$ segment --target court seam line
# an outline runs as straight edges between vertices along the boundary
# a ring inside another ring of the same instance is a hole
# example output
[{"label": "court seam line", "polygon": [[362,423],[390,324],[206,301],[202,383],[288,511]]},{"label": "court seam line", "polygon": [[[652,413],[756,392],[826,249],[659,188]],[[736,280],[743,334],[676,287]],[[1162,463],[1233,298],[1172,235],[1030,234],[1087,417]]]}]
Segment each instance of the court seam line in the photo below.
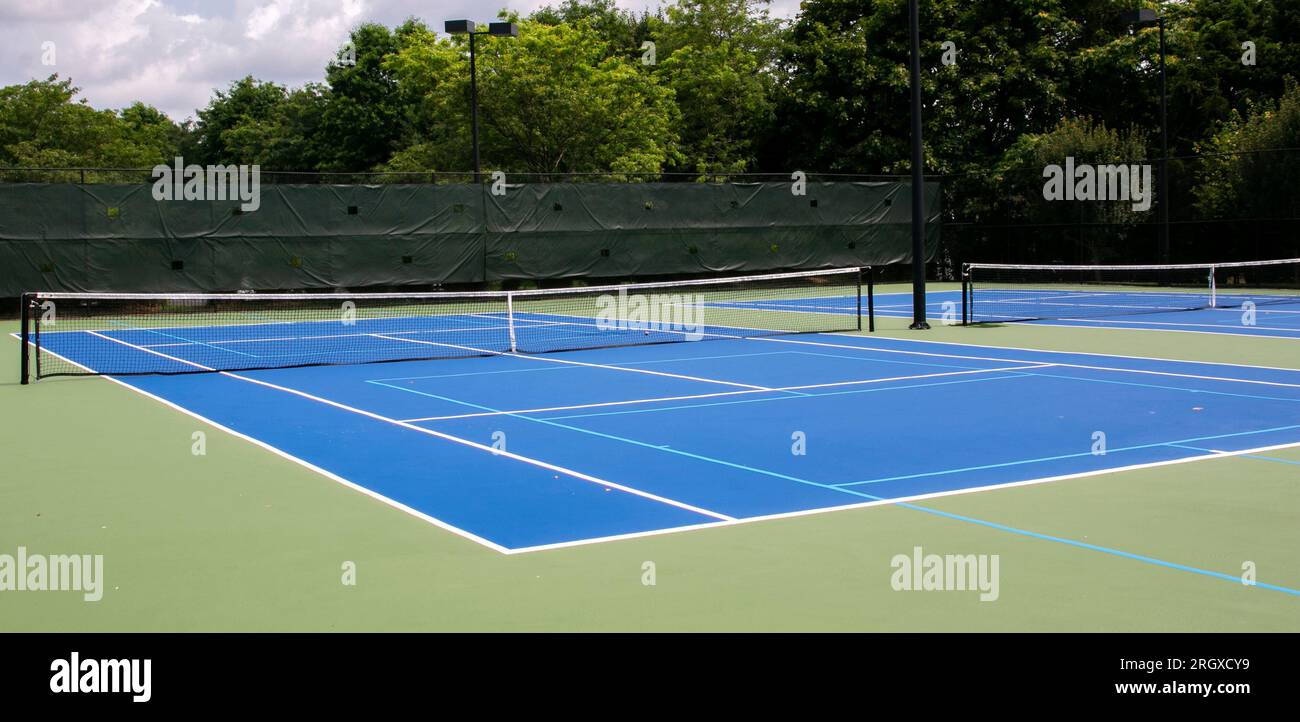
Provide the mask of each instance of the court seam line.
[{"label": "court seam line", "polygon": [[742,399],[731,401],[691,404],[658,408],[634,409],[548,417],[553,421],[637,414],[661,413],[711,407],[772,402],[804,398],[811,399],[831,398],[839,396],[908,390],[999,381],[1030,377],[1029,373],[1012,373],[1005,375],[892,386],[863,388],[822,393],[811,393],[800,396]]},{"label": "court seam line", "polygon": [[[888,478],[831,484],[805,479],[759,467],[707,456],[679,449],[668,448],[648,442],[598,431],[555,421],[511,414],[513,418],[551,426],[680,456],[807,485],[858,496],[880,498],[849,487],[869,484],[982,470],[983,467],[948,470]],[[1258,430],[1210,437],[1196,437],[1189,439],[1179,439],[1129,448],[1116,449],[1116,452],[1168,446],[1175,443],[1257,434],[1299,428],[1293,426]],[[430,397],[475,408],[495,410],[487,406],[429,393],[379,383],[378,385],[409,393]],[[986,468],[998,468],[1056,460],[1056,457],[1016,461],[1003,464],[990,465]],[[1084,454],[1071,454],[1066,458],[1076,458]]]},{"label": "court seam line", "polygon": [[[1057,374],[1042,373],[1037,369],[1050,368],[1057,364],[1045,363],[1039,366],[1010,367],[994,369],[987,369],[987,371],[1001,371],[1024,370],[1025,372],[1009,378],[1020,377],[1038,377],[1092,383],[1134,386],[1159,389],[1185,393],[1224,396],[1249,399],[1283,402],[1300,402],[1300,399],[1291,399],[1280,397],[1270,397],[1194,388],[1184,388],[1154,384],[1145,384],[1133,381],[1123,381],[1069,376]],[[669,411],[700,407],[699,404],[694,406],[668,407],[643,411],[635,411],[553,417],[553,420],[559,420],[626,413],[644,413],[662,411]],[[783,400],[780,397],[770,399],[758,399],[747,401],[739,401],[733,403],[752,403]],[[913,378],[927,378],[926,374],[915,377],[902,377],[887,380],[901,380]],[[852,358],[854,357],[826,354],[808,354],[812,355],[822,355],[837,358]],[[434,417],[420,420],[441,420],[461,417]],[[834,394],[811,394],[810,398],[818,398]],[[917,387],[909,386],[899,386],[900,390]],[[947,374],[933,374],[932,376],[941,376]],[[462,415],[465,417],[481,415]],[[861,359],[868,361],[875,361],[872,359]],[[938,365],[936,364],[919,364],[923,365]],[[854,483],[869,483],[866,481]],[[492,414],[480,414],[486,416]]]},{"label": "court seam line", "polygon": [[[1119,324],[1125,326],[1137,326],[1144,324],[1155,326],[1179,326],[1220,329],[1255,329],[1273,331],[1300,332],[1300,328],[1294,327],[1276,327],[1257,325],[1235,324],[1220,324],[1163,322],[1157,321],[1125,321],[1117,319],[1099,318],[1075,318],[1049,319],[1056,321],[1069,321],[1073,323],[1102,325],[1107,324]],[[1229,309],[1203,309],[1207,310],[1231,310]],[[1169,330],[1159,328],[1144,330]],[[1023,321],[1010,321],[1018,323]]]},{"label": "court seam line", "polygon": [[1144,555],[1049,534],[1022,529],[999,523],[908,503],[899,505],[909,509],[985,527],[1025,537],[1053,542],[1141,562],[1161,567],[1227,581],[1246,588],[1256,587],[1300,597],[1300,589],[1262,582],[1244,583],[1241,577]]},{"label": "court seam line", "polygon": [[[831,485],[770,470],[736,463],[657,445],[642,441],[540,419],[516,416],[520,419],[571,430],[634,445],[770,476],[877,501],[896,501],[848,488],[843,485]],[[1211,571],[1123,551],[1040,534],[1008,528],[1004,530],[1085,548],[1173,569],[1224,579],[1236,579],[1220,572]],[[398,387],[389,388],[432,397],[479,408],[491,408],[477,404]],[[1300,591],[1274,585],[1256,585],[1294,595],[1300,595]],[[966,521],[996,528],[996,524],[968,517]],[[929,512],[924,508],[902,503],[902,507]],[[1220,458],[1225,454],[1214,454],[1204,458]],[[1166,446],[1168,441],[1157,446]],[[1130,465],[1136,468],[1142,465]]]},{"label": "court seam line", "polygon": [[[257,354],[248,354],[237,350],[221,348],[208,343],[187,338],[173,334],[166,333],[161,330],[149,328],[127,328],[125,329],[114,329],[118,331],[138,331],[155,334],[162,337],[182,341],[187,344],[211,348],[217,351],[235,354],[252,358],[258,358]],[[104,337],[97,332],[89,332],[102,338]]]},{"label": "court seam line", "polygon": [[[137,344],[143,348],[156,348],[189,345],[204,345],[315,340],[373,336],[381,332],[359,332],[343,334],[322,334],[302,336],[284,336],[256,338],[225,339],[202,342],[183,339],[187,343],[145,344]],[[395,331],[382,331],[382,333],[396,335],[434,333],[462,333],[468,331],[506,331],[508,326],[496,325],[459,328],[435,329],[418,329]],[[530,325],[525,328],[535,328],[544,326],[563,325],[557,322],[524,321]],[[202,326],[197,328],[238,328],[234,326]],[[125,329],[125,330],[144,331],[152,331],[152,329],[138,328]],[[360,319],[364,321],[389,320],[392,319]],[[119,331],[123,329],[112,329],[108,332]]]},{"label": "court seam line", "polygon": [[[1007,346],[992,346],[962,342],[900,338],[888,336],[857,334],[834,332],[817,332],[816,335],[859,339],[870,342],[894,342],[914,344],[928,344],[1013,351],[1022,351],[1034,353],[1120,358],[1134,360],[1219,366],[1300,373],[1300,368],[1294,368],[1222,362],[1139,356],[1081,351],[1066,351]],[[879,350],[886,351],[890,349],[879,349],[873,346],[845,346],[863,350]],[[1066,326],[1034,323],[1034,326],[1048,326],[1060,328],[1081,328],[1076,326]],[[1261,336],[1261,338],[1284,338],[1286,337]],[[1115,329],[1119,330],[1145,330],[1143,329]],[[760,339],[761,340],[781,340],[772,338]]]},{"label": "court seam line", "polygon": [[[1242,457],[1247,458],[1291,465],[1300,465],[1300,461],[1297,461],[1272,457],[1248,454]],[[1193,450],[1218,454],[1223,454],[1227,453],[1222,450],[1197,447],[1175,444],[1169,445]]]},{"label": "court seam line", "polygon": [[1186,438],[1160,442],[1108,449],[1105,454],[1094,454],[1090,452],[1083,452],[1047,457],[1042,457],[967,467],[872,479],[840,483],[836,487],[847,487],[938,476],[1040,463],[1091,456],[1106,456],[1116,453],[1178,445],[1185,442],[1205,441],[1219,439],[1295,430],[1300,429],[1300,425],[1285,426],[1207,436]]},{"label": "court seam line", "polygon": [[[322,319],[268,320],[250,322],[209,324],[202,326],[168,326],[158,327],[159,330],[187,330],[195,328],[227,329],[254,326],[333,323],[341,322],[336,318]],[[497,312],[481,312],[444,315],[439,318],[459,323],[467,323],[460,317],[465,317],[503,321],[504,317],[490,315]],[[122,331],[122,328],[98,328],[96,329],[77,329],[68,333],[97,331],[102,332]],[[396,318],[410,318],[410,316],[398,316],[366,319],[358,319],[362,321],[384,321]],[[542,325],[566,325],[562,322],[556,322],[531,320],[525,322]],[[349,296],[340,294],[341,300],[348,300]],[[135,328],[130,330],[150,330],[143,328]],[[449,329],[453,331],[469,329]],[[58,330],[51,333],[63,333]]]},{"label": "court seam line", "polygon": [[659,376],[699,382],[741,387],[755,390],[770,391],[775,389],[756,385],[663,372],[604,364],[599,364],[511,352],[501,352],[454,344],[441,343],[414,339],[397,339],[375,334],[380,338],[411,343],[439,346],[445,346],[499,356],[528,359],[544,362],[557,363]]},{"label": "court seam line", "polygon": [[[1050,364],[984,369],[976,369],[929,374],[848,381],[796,386],[709,393],[703,394],[613,401],[554,407],[511,410],[497,410],[479,413],[402,419],[407,422],[443,421],[493,416],[575,410],[613,406],[691,400],[748,394],[801,391],[815,389],[914,380],[981,373],[1003,372],[1029,369],[1048,368]],[[385,383],[386,379],[364,381],[406,392],[406,389]],[[820,398],[815,393],[806,398]],[[773,400],[800,397],[779,397]]]},{"label": "court seam line", "polygon": [[1142,387],[1198,394],[1224,396],[1248,399],[1284,402],[1300,402],[1300,398],[1273,397],[1196,388],[1184,388],[1159,384],[1096,378],[1075,377],[1057,374],[1038,373],[1026,374],[1029,375],[1048,378],[1104,384]]},{"label": "court seam line", "polygon": [[[1247,327],[1231,326],[1222,326],[1226,330],[1216,331],[1170,328],[1144,327],[1074,325],[1066,323],[1048,323],[1036,321],[1027,322],[1006,322],[1021,324],[1027,326],[1038,326],[1051,328],[1113,330],[1135,332],[1146,331],[1158,331],[1164,333],[1177,333],[1211,335],[1234,335],[1239,337],[1293,341],[1300,337],[1296,335],[1283,335],[1272,333],[1251,333],[1239,330]],[[1060,319],[1068,322],[1075,319]],[[1214,362],[1191,362],[1195,363],[1216,363]],[[1293,332],[1297,329],[1283,329]],[[1258,368],[1271,368],[1269,367],[1254,367]],[[1253,367],[1248,365],[1242,365],[1246,367]]]},{"label": "court seam line", "polygon": [[[852,490],[841,490],[813,481],[758,467],[711,457],[635,439],[561,423],[547,419],[511,414],[512,418],[606,439],[677,456],[684,457],[748,472],[821,488],[853,494]],[[407,389],[377,382],[376,385],[474,408],[496,410],[491,407],[484,405],[411,389]]]},{"label": "court seam line", "polygon": [[[994,323],[1015,324],[1022,327],[1069,328],[1080,329],[1135,331],[1159,331],[1163,333],[1181,333],[1211,335],[1233,335],[1241,337],[1277,340],[1295,340],[1298,336],[1266,333],[1247,333],[1236,329],[1244,327],[1224,325],[1220,331],[1152,327],[1147,328],[1116,326],[1073,325],[1065,323],[1036,320],[1004,321]],[[1250,368],[1285,370],[1296,370],[1279,367],[1258,366],[1247,364],[1231,364],[1224,362],[1198,361],[1189,361],[1185,359],[1169,359],[1154,357],[1138,357],[1115,354],[1106,354],[1072,351],[1044,351],[1052,353],[1074,353],[1103,356],[1110,355],[1121,358],[1139,358],[1186,363],[1200,363],[1212,365],[1232,365]],[[956,342],[926,341],[910,341],[917,343],[941,343],[977,347],[990,347],[980,344],[968,344]],[[880,313],[878,308],[878,315],[888,318],[911,318],[910,313]],[[1042,349],[1023,349],[1015,347],[992,347],[1018,350],[1043,351]],[[837,335],[862,338],[837,332],[822,332],[827,335]],[[1053,321],[1072,321],[1077,319],[1053,319]],[[906,340],[890,337],[880,337],[892,340]],[[1297,329],[1280,329],[1293,332]]]},{"label": "court seam line", "polygon": [[[460,378],[475,376],[485,376],[516,373],[532,373],[551,370],[564,370],[556,368],[545,368],[529,367],[527,368],[467,372],[450,374],[433,374],[417,376],[387,377],[368,380],[379,381],[401,381],[431,379]],[[684,361],[711,360],[727,358],[751,358],[761,356],[800,354],[808,354],[809,352],[786,350],[777,350],[768,352],[761,352],[750,354],[731,354],[716,356],[697,356],[661,359],[635,362],[626,361],[620,362],[629,367]]]},{"label": "court seam line", "polygon": [[[674,527],[528,547],[506,548],[429,516],[323,470],[274,447],[229,429],[185,408],[111,376],[104,376],[109,380],[238,437],[245,438],[277,454],[390,505],[459,535],[509,555],[595,544],[604,542],[670,534],[702,529],[813,515],[858,508],[889,505],[908,505],[908,502],[962,495],[1005,488],[1035,485],[1076,478],[1081,478],[1111,473],[1221,458],[1300,447],[1300,442],[1158,462],[1124,468],[1091,471],[1077,474],[939,492],[915,496],[804,510],[678,527]],[[53,352],[48,352],[70,363],[94,372],[87,367]],[[1286,590],[1274,585],[1257,585],[1265,588]],[[938,511],[916,507],[917,510],[932,512]]]},{"label": "court seam line", "polygon": [[[1048,361],[1036,362],[1024,359],[1002,359],[991,357],[964,356],[927,352],[896,349],[883,349],[865,346],[858,346],[846,344],[834,344],[782,338],[759,338],[755,340],[762,341],[808,345],[902,354],[944,357],[1029,364],[1042,363],[1064,368],[1077,368],[1091,370],[1142,374],[1234,383],[1243,383],[1294,388],[1300,388],[1300,383],[1289,383],[1268,381],[1253,379],[1240,379],[1139,369],[1130,369]],[[1277,369],[1284,370],[1300,372],[1294,369]]]},{"label": "court seam line", "polygon": [[[263,386],[298,396],[346,411],[490,453],[495,456],[505,457],[524,463],[568,475],[581,480],[619,490],[630,494],[720,520],[729,520],[733,517],[614,482],[609,481],[547,462],[485,445],[438,431],[417,426],[295,389],[225,371],[214,371],[219,375]],[[164,354],[135,346],[126,342],[102,336],[96,332],[88,332],[101,338],[210,371],[214,370],[197,363],[169,357]]]},{"label": "court seam line", "polygon": [[531,553],[633,539],[666,535],[698,530],[735,526],[753,523],[818,515],[881,506],[900,506],[909,503],[1012,488],[1032,486],[1122,472],[1140,471],[1146,469],[1227,458],[1284,449],[1300,448],[1300,442],[1294,442],[1229,452],[1187,457],[1106,469],[1086,471],[1063,475],[942,491],[887,499],[876,497],[872,500],[828,507],[823,507],[739,518],[728,522],[712,522],[685,527],[667,528],[533,546],[512,548],[507,554],[511,555]]},{"label": "court seam line", "polygon": [[242,440],[247,441],[274,454],[400,511],[432,524],[437,527],[501,553],[510,553],[508,548],[390,498],[327,470],[266,442],[228,427],[181,405],[113,376],[98,374],[88,366],[46,349],[41,350],[70,363],[128,390],[139,394]]},{"label": "court seam line", "polygon": [[[1076,298],[1103,297],[1112,292],[1101,291],[1083,292],[1073,294],[1067,291],[1044,291],[1025,290],[1020,293],[1053,293],[1057,295],[1023,296],[1010,296],[1011,300],[993,301],[985,300],[986,304],[1009,304],[1018,301],[1033,301]],[[1300,296],[1283,296],[1254,293],[1233,293],[1218,289],[1219,300],[1227,299],[1241,303],[1259,298],[1268,298],[1267,303],[1257,305],[1261,311],[1272,305],[1291,305],[1300,302]],[[910,292],[891,292],[876,294],[878,309],[911,308]],[[1146,298],[1174,298],[1181,299],[1202,297],[1208,299],[1209,293],[1180,293],[1169,292],[1142,294]],[[1240,307],[1228,305],[1189,309],[1184,306],[1162,307],[1169,310],[1214,311],[1241,311]],[[944,294],[961,294],[959,289],[930,291],[928,299]],[[1088,304],[1095,307],[1136,308],[1154,308],[1151,306],[1131,306],[1111,304]],[[883,303],[878,300],[890,296],[899,296],[900,303]],[[1300,313],[1300,311],[1277,309],[1276,313]],[[927,306],[949,301],[945,299],[941,301],[927,301]],[[1013,290],[998,289],[1004,293],[1017,293]]]}]

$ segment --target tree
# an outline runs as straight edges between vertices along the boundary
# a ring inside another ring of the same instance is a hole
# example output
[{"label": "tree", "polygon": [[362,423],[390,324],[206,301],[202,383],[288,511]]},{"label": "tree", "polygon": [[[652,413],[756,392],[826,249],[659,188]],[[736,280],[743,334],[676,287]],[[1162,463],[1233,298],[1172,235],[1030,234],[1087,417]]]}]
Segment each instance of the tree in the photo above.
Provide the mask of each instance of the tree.
[{"label": "tree", "polygon": [[254,164],[277,170],[315,170],[321,162],[320,123],[329,98],[327,90],[318,84],[309,84],[301,88],[290,91],[262,118],[245,117],[223,132],[222,139],[226,154],[224,160],[229,163]]},{"label": "tree", "polygon": [[[27,167],[105,167],[128,168],[148,166],[167,160],[174,152],[179,131],[166,116],[154,108],[137,103],[120,112],[93,109],[84,101],[73,100],[80,91],[70,83],[53,75],[45,80],[0,88],[0,164]],[[20,176],[6,174],[12,180],[80,180],[80,173],[51,174],[36,173]]]},{"label": "tree", "polygon": [[1300,85],[1292,81],[1278,103],[1264,101],[1252,106],[1244,117],[1236,112],[1202,148],[1206,154],[1202,160],[1195,196],[1198,210],[1214,218],[1300,218],[1300,153],[1300,91]]},{"label": "tree", "polygon": [[773,72],[779,48],[781,25],[767,17],[767,0],[683,0],[667,9],[668,20],[656,36],[660,61],[655,72],[674,93],[681,120],[678,126],[683,158],[679,168],[700,173],[742,172],[755,166],[757,144],[771,132],[776,84]]},{"label": "tree", "polygon": [[[951,171],[992,164],[1020,134],[1050,130],[1066,106],[1061,83],[1068,58],[1066,48],[1077,29],[1063,17],[1057,0],[1029,0],[995,3],[937,0],[922,4],[922,76],[927,167],[931,171]],[[906,2],[808,0],[793,27],[781,60],[784,83],[778,118],[788,166],[852,172],[906,173],[910,166],[910,56]],[[943,42],[952,42],[956,52],[956,65],[942,64]]]},{"label": "tree", "polygon": [[640,53],[641,43],[649,38],[650,28],[662,23],[663,17],[661,9],[655,16],[645,10],[639,18],[633,12],[619,9],[613,0],[565,0],[557,6],[546,6],[534,12],[528,19],[546,25],[565,24],[575,26],[584,23],[606,43],[606,55],[631,57]]},{"label": "tree", "polygon": [[366,23],[352,32],[351,41],[355,55],[355,63],[331,62],[326,69],[326,81],[329,87],[329,102],[323,106],[319,128],[320,168],[324,170],[347,171],[365,171],[385,163],[399,147],[404,135],[408,99],[403,95],[388,61],[399,53],[407,42],[428,37],[428,30],[421,22],[411,19],[393,31],[379,24]]},{"label": "tree", "polygon": [[[543,174],[582,171],[629,173],[656,172],[676,157],[671,91],[635,67],[630,59],[606,56],[604,42],[589,27],[521,21],[518,39],[479,37],[478,52],[481,152],[485,167]],[[396,170],[426,164],[425,168],[465,170],[470,168],[467,43],[462,35],[440,40],[430,33],[411,37],[409,45],[388,62],[406,97],[417,99],[418,115],[413,125],[424,130],[424,137],[396,154],[387,167]]]},{"label": "tree", "polygon": [[[1078,165],[1143,164],[1148,154],[1148,135],[1136,126],[1117,131],[1087,117],[1063,120],[1049,132],[1024,135],[1006,152],[994,172],[977,176],[974,180],[987,186],[981,197],[989,200],[983,213],[997,220],[999,226],[994,232],[1003,241],[1013,242],[1020,257],[1035,257],[1058,262],[1101,263],[1138,254],[1131,246],[1134,228],[1149,217],[1150,210],[1137,211],[1129,200],[1053,201],[1044,198],[1045,170],[1049,165],[1064,166],[1071,156]],[[1155,174],[1146,190],[1154,194]],[[976,248],[967,247],[966,252],[975,254]]]},{"label": "tree", "polygon": [[[249,128],[258,124],[273,122],[287,95],[287,89],[275,83],[259,81],[249,75],[231,84],[227,91],[216,91],[214,97],[204,109],[199,111],[198,119],[185,145],[187,163],[192,162],[200,165],[257,162],[258,158],[245,155],[248,151],[247,142],[240,137],[247,136]],[[231,148],[231,139],[239,140],[241,146]],[[236,131],[243,127],[242,134]]]}]

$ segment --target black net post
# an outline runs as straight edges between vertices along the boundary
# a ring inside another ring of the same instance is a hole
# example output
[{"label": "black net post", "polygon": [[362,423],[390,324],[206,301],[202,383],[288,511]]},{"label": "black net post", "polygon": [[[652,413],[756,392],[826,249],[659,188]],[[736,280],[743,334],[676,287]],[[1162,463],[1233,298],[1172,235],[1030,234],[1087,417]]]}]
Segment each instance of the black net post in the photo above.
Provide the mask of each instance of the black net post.
[{"label": "black net post", "polygon": [[869,332],[875,332],[874,301],[874,274],[873,267],[866,267],[867,287],[868,313],[868,328]]},{"label": "black net post", "polygon": [[29,383],[29,368],[30,356],[29,352],[30,330],[30,308],[34,300],[31,294],[23,294],[20,299],[21,338],[20,361],[20,384],[25,385]]},{"label": "black net post", "polygon": [[961,274],[962,319],[962,326],[969,325],[969,289],[970,275],[968,267],[963,267]]}]

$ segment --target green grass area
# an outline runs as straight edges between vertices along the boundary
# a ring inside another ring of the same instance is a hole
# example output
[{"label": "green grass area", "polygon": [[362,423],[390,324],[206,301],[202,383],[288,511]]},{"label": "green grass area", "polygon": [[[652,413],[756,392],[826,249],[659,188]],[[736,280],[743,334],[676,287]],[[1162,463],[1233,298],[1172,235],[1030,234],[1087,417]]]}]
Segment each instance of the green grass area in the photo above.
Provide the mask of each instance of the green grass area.
[{"label": "green grass area", "polygon": [[[0,552],[104,554],[106,591],[102,602],[87,603],[77,593],[0,592],[0,630],[1299,630],[1300,598],[897,506],[867,508],[512,556],[502,555],[429,525],[105,379],[51,379],[25,388],[16,385],[18,349],[7,324],[0,355]],[[937,499],[918,506],[1235,576],[1247,560],[1257,565],[1259,581],[1300,589],[1299,466],[1241,456]],[[1300,367],[1293,340],[1028,326],[937,327],[924,334],[906,331],[906,319],[880,318],[880,335],[974,344]],[[893,592],[890,559],[917,546],[935,553],[1000,555],[1000,599],[981,603],[974,592]],[[891,453],[942,454],[945,420],[936,418],[934,434],[894,445]],[[191,455],[192,433],[207,432],[207,455]],[[340,584],[344,561],[357,564],[357,586]],[[642,585],[642,564],[656,564],[656,586]],[[1299,463],[1300,448],[1269,453]]]}]

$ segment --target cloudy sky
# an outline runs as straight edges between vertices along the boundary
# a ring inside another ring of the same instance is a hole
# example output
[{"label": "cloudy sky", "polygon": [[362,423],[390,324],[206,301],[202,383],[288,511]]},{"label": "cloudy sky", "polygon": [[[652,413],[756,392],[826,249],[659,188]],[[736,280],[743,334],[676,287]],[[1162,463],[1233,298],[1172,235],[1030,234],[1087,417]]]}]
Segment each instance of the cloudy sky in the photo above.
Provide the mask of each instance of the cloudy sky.
[{"label": "cloudy sky", "polygon": [[[0,0],[0,86],[23,83],[55,73],[72,80],[89,102],[97,108],[119,108],[138,99],[159,108],[176,120],[194,116],[196,109],[205,106],[214,89],[247,75],[292,86],[323,78],[323,67],[357,24],[376,21],[392,27],[415,15],[439,30],[446,19],[491,20],[502,7],[525,14],[558,0],[393,0]],[[788,18],[797,11],[798,0],[773,0],[771,13]],[[637,10],[660,6],[661,0],[617,0],[620,7]]]}]

